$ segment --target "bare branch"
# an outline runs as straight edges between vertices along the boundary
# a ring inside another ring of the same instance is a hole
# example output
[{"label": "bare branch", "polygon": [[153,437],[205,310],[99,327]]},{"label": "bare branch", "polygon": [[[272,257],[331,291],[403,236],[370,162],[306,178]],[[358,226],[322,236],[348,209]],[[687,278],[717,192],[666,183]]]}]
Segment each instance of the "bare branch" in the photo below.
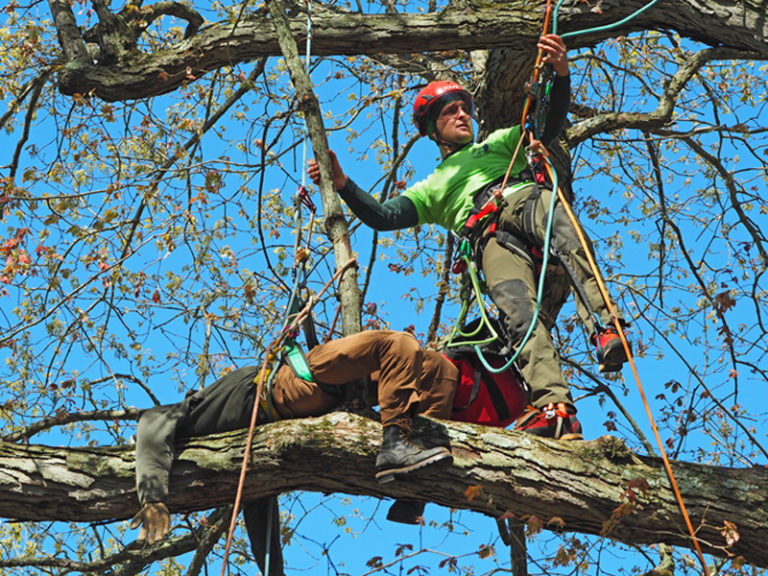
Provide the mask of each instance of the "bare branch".
[{"label": "bare branch", "polygon": [[567,135],[569,145],[573,147],[597,134],[629,128],[639,129],[645,131],[652,131],[666,125],[672,120],[677,98],[687,85],[688,81],[696,75],[700,69],[710,61],[722,59],[744,58],[748,56],[742,52],[724,48],[711,48],[700,51],[689,58],[686,62],[674,75],[664,89],[660,97],[656,110],[646,113],[627,113],[623,112],[607,113],[597,113],[591,118],[579,122],[569,129]]},{"label": "bare branch", "polygon": [[43,419],[24,429],[3,436],[1,441],[8,442],[18,442],[22,440],[26,440],[43,431],[57,427],[78,422],[99,421],[128,420],[137,420],[143,410],[135,409],[128,409],[126,410],[99,410],[83,412],[69,412],[65,411],[59,412],[50,417]]},{"label": "bare branch", "polygon": [[[328,144],[319,103],[311,87],[311,83],[305,71],[298,52],[297,44],[291,35],[291,31],[282,0],[272,0],[267,2],[278,36],[281,49],[286,61],[299,103],[299,108],[303,112],[314,155],[320,168],[321,176],[320,190],[324,209],[326,233],[333,247],[337,270],[345,262],[352,258],[352,253],[348,225],[342,211],[340,201],[333,185],[332,171]],[[360,293],[357,283],[357,269],[351,269],[341,278],[339,285],[342,313],[342,331],[345,336],[361,330],[360,303]]]}]

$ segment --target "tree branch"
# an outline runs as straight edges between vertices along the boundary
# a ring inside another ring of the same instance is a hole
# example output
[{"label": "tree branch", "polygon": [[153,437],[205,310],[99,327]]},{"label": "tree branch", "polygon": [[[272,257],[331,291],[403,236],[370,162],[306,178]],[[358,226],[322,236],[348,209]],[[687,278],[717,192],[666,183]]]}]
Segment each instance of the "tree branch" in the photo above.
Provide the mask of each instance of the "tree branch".
[{"label": "tree branch", "polygon": [[[313,152],[320,168],[321,177],[320,190],[324,212],[326,233],[333,247],[337,271],[346,262],[353,258],[348,225],[341,209],[341,203],[334,188],[329,149],[319,103],[312,89],[310,80],[300,59],[296,42],[293,38],[290,26],[282,0],[270,0],[266,2],[276,29],[281,50],[286,61],[299,103],[299,108],[303,113]],[[360,300],[360,292],[357,283],[357,268],[352,268],[343,275],[339,282],[339,289],[342,313],[342,331],[345,336],[361,331]]]},{"label": "tree branch", "polygon": [[138,9],[127,4],[118,15],[126,20],[129,26],[133,28],[137,37],[142,33],[157,19],[163,16],[173,16],[188,22],[185,31],[184,38],[190,38],[197,32],[204,22],[204,18],[196,11],[189,6],[181,3],[170,0],[162,0],[150,6]]},{"label": "tree branch", "polygon": [[49,6],[58,35],[58,39],[65,59],[69,65],[76,66],[87,65],[89,61],[88,51],[85,43],[82,38],[69,2],[66,0],[49,0]]},{"label": "tree branch", "polygon": [[645,113],[627,113],[623,112],[609,113],[597,113],[594,117],[578,122],[568,130],[568,144],[573,147],[599,133],[631,128],[647,131],[660,128],[671,121],[674,111],[677,98],[686,87],[690,79],[694,77],[703,66],[713,60],[743,57],[743,53],[723,48],[711,48],[700,51],[688,59],[673,76],[665,87],[660,97],[656,110]]},{"label": "tree branch", "polygon": [[[658,542],[685,547],[691,545],[661,460],[632,453],[621,440],[606,436],[593,441],[571,443],[540,439],[523,433],[465,424],[418,419],[416,434],[427,442],[449,433],[455,462],[450,468],[423,471],[413,476],[421,481],[402,481],[380,486],[374,478],[374,463],[380,440],[380,424],[355,414],[337,412],[317,418],[284,421],[258,427],[253,445],[251,471],[246,480],[244,499],[256,498],[292,490],[305,490],[428,500],[444,506],[473,510],[497,518],[513,516],[523,520],[535,516],[544,522],[560,517],[567,531],[601,535],[627,543],[640,544]],[[138,510],[134,485],[133,452],[128,448],[54,448],[0,443],[0,515],[19,520],[60,520],[84,522],[129,518]],[[677,481],[704,553],[725,557],[742,555],[747,563],[768,567],[768,527],[764,520],[768,512],[768,471],[763,467],[739,469],[672,462]],[[182,444],[171,475],[169,509],[178,513],[228,505],[236,488],[246,430],[189,440]],[[721,531],[728,521],[736,525],[741,539],[729,548]]]},{"label": "tree branch", "polygon": [[[90,63],[66,1],[49,0],[67,62],[60,74],[59,85],[61,92],[67,95],[93,93],[107,101],[136,99],[170,92],[188,80],[189,73],[198,78],[213,70],[264,56],[280,55],[280,45],[272,19],[260,14],[250,15],[234,23],[220,22],[202,29],[191,37],[150,54],[139,55],[120,65],[103,65]],[[426,46],[431,52],[509,47],[534,53],[542,16],[539,3],[499,3],[473,4],[471,10],[447,9],[443,12],[423,14],[355,14],[327,9],[313,17],[313,54],[318,55],[347,55],[406,54],[423,52]],[[711,9],[705,12],[699,0],[663,0],[623,26],[576,36],[568,40],[570,49],[593,45],[604,39],[643,29],[666,29],[673,26],[680,34],[712,45],[753,52],[755,57],[768,58],[768,32],[760,6],[744,2],[721,6],[711,2]],[[593,12],[589,3],[579,3],[561,10],[559,21],[562,31],[580,30],[617,22],[646,4],[643,0],[629,0],[604,8],[601,13]],[[286,19],[293,38],[301,42],[307,38],[304,18]]]},{"label": "tree branch", "polygon": [[43,431],[56,427],[79,422],[114,420],[137,420],[143,410],[135,409],[129,409],[125,410],[101,410],[72,412],[62,411],[41,420],[21,430],[15,431],[10,434],[2,436],[2,442],[18,442],[22,440],[26,440]]}]

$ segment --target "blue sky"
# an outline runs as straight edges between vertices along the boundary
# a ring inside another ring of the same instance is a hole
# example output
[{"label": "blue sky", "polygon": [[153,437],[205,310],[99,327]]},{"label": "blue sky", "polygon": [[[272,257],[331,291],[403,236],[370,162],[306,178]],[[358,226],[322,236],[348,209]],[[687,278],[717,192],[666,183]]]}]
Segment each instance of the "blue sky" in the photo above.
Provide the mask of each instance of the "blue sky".
[{"label": "blue sky", "polygon": [[[422,528],[395,525],[384,520],[388,503],[369,498],[333,497],[330,502],[312,493],[295,500],[284,497],[284,509],[299,518],[310,509],[298,535],[285,552],[292,574],[365,574],[367,560],[380,553],[389,562],[400,545],[471,555],[483,546],[495,545],[497,555],[485,560],[468,557],[466,564],[476,564],[478,574],[488,572],[497,560],[503,564],[508,554],[498,540],[494,520],[470,512],[453,512],[430,504],[427,509],[428,526]],[[610,145],[611,135],[576,150],[577,175],[574,183],[579,213],[600,207],[606,211],[597,221],[582,219],[598,248],[598,261],[605,264],[618,237],[623,245],[621,260],[611,260],[622,283],[650,267],[645,239],[655,232],[658,222],[645,217],[641,210],[653,190],[627,190],[610,177],[628,168],[599,157],[593,152],[598,145]],[[398,260],[397,247],[406,252],[420,251],[416,264],[424,264],[437,250],[434,245],[424,245],[425,237],[407,231],[398,236],[392,233],[380,234],[381,241],[395,243],[380,255],[368,296],[393,329],[414,325],[417,333],[425,334],[430,318],[429,306],[418,314],[409,295],[432,296],[436,290],[432,281],[415,273],[407,276],[390,273],[387,263]],[[630,340],[652,344],[647,356],[635,359],[654,414],[658,417],[668,405],[657,396],[666,392],[664,384],[676,379],[690,395],[700,386],[686,365],[709,366],[703,377],[712,388],[729,386],[726,370],[702,355],[696,333],[672,335],[681,356],[668,353],[661,359],[656,354],[666,348],[648,321],[638,318],[633,324]],[[381,172],[374,160],[376,138],[387,117],[377,117],[373,108],[370,116],[359,118],[355,124],[358,134],[351,144],[342,131],[330,133],[330,146],[340,155],[345,169],[359,184],[371,187]],[[195,361],[202,325],[188,332],[193,335],[190,354],[156,364],[163,369],[151,374],[147,382],[164,403],[180,400],[183,388],[195,386]],[[697,175],[698,167],[688,165],[683,157],[671,151],[665,181],[668,192],[681,212],[701,195],[706,182]],[[177,340],[186,337],[188,328],[165,323],[174,313],[170,310],[147,323],[141,344],[145,352],[150,350],[159,357],[178,350]],[[337,114],[355,105],[345,97],[358,91],[344,80],[333,81],[332,72],[341,68],[321,66],[313,72],[325,111]],[[298,148],[280,168],[269,169],[266,189],[279,189],[287,206],[304,173]],[[603,423],[611,406],[595,397],[578,400],[579,416],[589,440],[606,433]],[[211,132],[202,142],[207,154],[233,153],[236,148],[225,140],[237,142],[257,137],[246,123],[228,123],[225,138]],[[649,439],[652,435],[634,382],[625,368],[624,381],[610,384]],[[414,146],[408,161],[414,181],[426,175],[436,163],[438,154],[433,144],[423,139]],[[252,235],[244,225],[235,236],[230,234],[213,247],[214,251],[242,241],[241,252],[251,254],[245,266],[255,271],[264,267],[259,247],[250,245]],[[139,258],[147,270],[175,271],[185,264],[187,256],[180,250],[160,257],[151,245]],[[744,465],[742,461],[728,459],[725,448],[704,434],[694,434],[687,440],[684,457],[703,450],[706,460],[722,452],[727,464]],[[697,236],[693,219],[685,221],[695,253],[702,255],[714,249],[723,251],[709,261],[727,265],[731,257],[720,244],[712,248],[703,232],[715,223],[705,223]],[[762,404],[761,379],[742,374],[736,401],[751,408]],[[630,572],[638,556],[605,549],[601,571],[612,573]],[[367,263],[371,232],[360,226],[352,239],[361,263]],[[145,393],[137,390],[113,390],[106,386],[104,395],[126,394],[127,404],[145,407],[150,403]],[[38,146],[49,140],[53,120],[41,116],[32,136]],[[726,313],[733,323],[755,321],[748,307],[738,307]],[[532,547],[541,545],[550,553],[558,547],[558,540],[546,532],[537,536]],[[734,169],[759,171],[759,167],[737,157],[738,150],[726,161]],[[605,163],[609,173],[586,180],[587,164]],[[575,359],[583,359],[586,348],[585,338],[574,338],[571,353]],[[721,124],[736,123],[745,112],[736,109],[722,112]],[[422,557],[435,574],[444,556],[429,552]],[[33,439],[42,442],[78,442],[55,432]],[[314,284],[322,284],[329,277],[328,265],[321,265],[311,279]],[[646,304],[621,299],[620,304],[631,317]],[[218,369],[231,360],[223,342],[210,353],[223,355]],[[127,360],[111,359],[112,366],[130,372],[136,368]],[[173,105],[180,95],[172,95],[157,102],[158,110]],[[241,365],[252,360],[246,350],[237,349],[235,361]],[[290,248],[293,241],[286,236],[270,243],[270,251],[278,244]],[[14,144],[18,135],[1,135],[7,149]],[[766,426],[761,420],[754,422],[761,439],[765,438]],[[72,359],[67,369],[84,369],[81,359]],[[665,302],[667,312],[677,305],[675,293]],[[755,118],[766,126],[765,112],[755,109]],[[631,217],[627,222],[617,218],[627,206]],[[570,302],[560,316],[565,319],[574,313]],[[620,284],[608,283],[614,294],[624,293]],[[360,162],[357,156],[367,149],[370,153],[367,162]],[[717,330],[717,324],[701,325],[701,332]],[[458,313],[455,303],[445,313],[446,318]],[[130,322],[144,321],[138,313],[127,316]],[[405,573],[405,569],[395,565],[388,574]],[[249,113],[260,114],[258,102],[253,102]],[[101,184],[103,176],[95,173],[93,187]],[[231,176],[227,183],[237,187],[237,177]],[[765,214],[757,220],[768,230]],[[443,527],[448,521],[454,525],[453,533]],[[331,556],[323,556],[323,546],[330,547]],[[620,431],[625,432],[626,423],[619,417]],[[11,315],[3,302],[3,316]],[[596,549],[606,544],[594,539]],[[51,407],[64,399],[51,399]],[[341,526],[341,530],[328,530],[328,526]],[[532,563],[531,573],[541,571]],[[409,122],[407,108],[402,121]],[[737,227],[732,234],[743,234]],[[662,430],[665,441],[669,431]]]}]

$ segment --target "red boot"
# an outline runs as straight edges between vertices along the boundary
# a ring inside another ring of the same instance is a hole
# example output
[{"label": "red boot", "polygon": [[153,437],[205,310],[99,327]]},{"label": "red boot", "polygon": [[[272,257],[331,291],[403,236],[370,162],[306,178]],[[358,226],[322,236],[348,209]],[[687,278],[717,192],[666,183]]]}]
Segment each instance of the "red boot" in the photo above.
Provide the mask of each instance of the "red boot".
[{"label": "red boot", "polygon": [[[600,372],[613,372],[620,371],[623,365],[628,359],[627,353],[624,347],[622,340],[613,326],[599,328],[598,333],[592,336],[592,342],[597,346],[597,356]],[[626,337],[626,329],[624,332]]]},{"label": "red boot", "polygon": [[583,439],[581,425],[575,415],[575,411],[563,403],[554,404],[550,403],[544,409],[538,409],[530,406],[528,412],[521,417],[516,423],[514,429],[527,432],[538,436],[566,441]]}]

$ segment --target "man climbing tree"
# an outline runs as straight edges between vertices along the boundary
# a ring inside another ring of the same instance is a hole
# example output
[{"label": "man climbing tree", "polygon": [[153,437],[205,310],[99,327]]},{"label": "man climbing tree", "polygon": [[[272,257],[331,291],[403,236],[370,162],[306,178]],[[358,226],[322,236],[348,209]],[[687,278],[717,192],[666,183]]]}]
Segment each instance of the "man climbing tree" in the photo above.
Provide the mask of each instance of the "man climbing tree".
[{"label": "man climbing tree", "polygon": [[[415,99],[413,116],[421,135],[431,138],[440,148],[442,162],[428,178],[413,185],[400,196],[381,204],[346,176],[336,157],[332,157],[335,187],[353,212],[366,224],[377,230],[391,230],[427,223],[437,223],[467,238],[474,248],[474,257],[483,271],[490,295],[504,315],[512,347],[522,346],[519,359],[523,373],[532,388],[532,407],[516,427],[538,435],[568,440],[581,438],[581,428],[550,332],[553,317],[536,323],[528,335],[537,306],[537,269],[545,242],[553,190],[538,185],[524,156],[515,152],[524,136],[522,125],[493,132],[485,141],[475,143],[473,126],[474,106],[470,93],[454,82],[431,82]],[[561,205],[556,203],[553,214],[552,251],[572,273],[572,283],[580,316],[597,348],[597,356],[603,370],[618,371],[627,358],[621,340],[611,325],[613,321],[592,274],[576,229],[579,224],[570,222]],[[541,37],[538,46],[544,53],[542,62],[554,70],[550,109],[540,139],[545,146],[559,134],[565,123],[570,95],[570,84],[566,45],[558,35],[550,34]],[[481,218],[494,201],[494,191],[503,185],[503,209]],[[319,183],[319,168],[312,160],[307,171],[315,183]]]}]

